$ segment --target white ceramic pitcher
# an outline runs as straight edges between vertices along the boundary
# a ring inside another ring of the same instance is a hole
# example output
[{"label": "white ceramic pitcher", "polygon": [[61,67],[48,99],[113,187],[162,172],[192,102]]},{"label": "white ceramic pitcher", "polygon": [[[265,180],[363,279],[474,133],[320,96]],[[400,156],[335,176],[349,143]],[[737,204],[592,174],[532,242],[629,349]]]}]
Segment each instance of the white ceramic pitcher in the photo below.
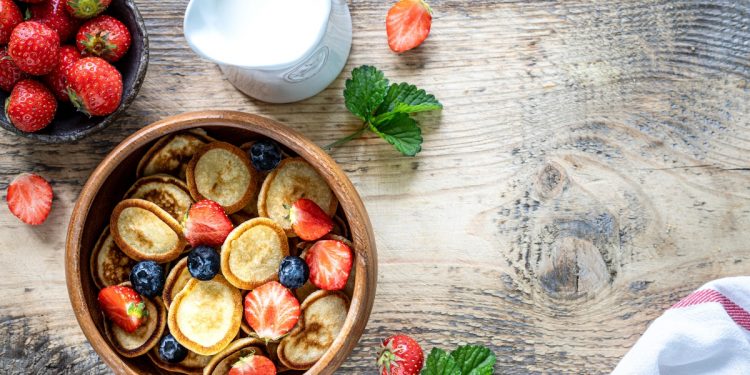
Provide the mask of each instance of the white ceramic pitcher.
[{"label": "white ceramic pitcher", "polygon": [[191,0],[187,8],[184,21],[184,34],[190,47],[199,55],[218,64],[229,81],[240,90],[250,96],[263,101],[275,103],[285,103],[303,100],[319,93],[335,79],[344,67],[350,51],[352,38],[351,18],[346,0]]}]

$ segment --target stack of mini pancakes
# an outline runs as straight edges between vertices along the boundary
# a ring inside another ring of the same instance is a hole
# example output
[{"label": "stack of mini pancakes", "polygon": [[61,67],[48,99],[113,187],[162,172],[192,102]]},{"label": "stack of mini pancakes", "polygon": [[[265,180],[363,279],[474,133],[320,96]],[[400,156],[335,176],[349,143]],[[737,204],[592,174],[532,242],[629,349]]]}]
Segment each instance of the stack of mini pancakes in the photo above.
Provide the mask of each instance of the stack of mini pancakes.
[{"label": "stack of mini pancakes", "polygon": [[[311,243],[301,242],[295,235],[288,217],[290,206],[301,197],[313,200],[333,218],[335,226],[328,238],[344,242],[351,247],[348,225],[333,193],[322,177],[305,160],[286,155],[278,166],[268,173],[260,172],[253,167],[247,155],[252,142],[237,146],[214,139],[201,129],[166,136],[154,144],[139,163],[135,182],[112,212],[110,225],[104,229],[91,254],[91,274],[97,288],[128,283],[131,268],[137,261],[152,260],[161,264],[168,273],[161,297],[144,298],[149,312],[148,322],[129,334],[104,318],[105,332],[114,350],[128,358],[145,355],[163,370],[189,374],[226,374],[237,359],[251,352],[266,355],[274,361],[279,371],[308,369],[316,363],[330,346],[344,324],[355,277],[352,273],[343,292],[319,290],[309,282],[293,292],[301,302],[302,316],[292,332],[277,341],[266,342],[259,339],[243,318],[243,296],[250,290],[278,277],[279,263],[289,254],[302,256]],[[187,254],[190,249],[184,236],[181,222],[193,203],[203,199],[213,200],[223,207],[235,225],[221,249],[221,273],[209,281],[200,281],[192,277],[187,268]],[[170,333],[190,351],[181,363],[168,363],[160,358],[157,344],[166,333]]]}]

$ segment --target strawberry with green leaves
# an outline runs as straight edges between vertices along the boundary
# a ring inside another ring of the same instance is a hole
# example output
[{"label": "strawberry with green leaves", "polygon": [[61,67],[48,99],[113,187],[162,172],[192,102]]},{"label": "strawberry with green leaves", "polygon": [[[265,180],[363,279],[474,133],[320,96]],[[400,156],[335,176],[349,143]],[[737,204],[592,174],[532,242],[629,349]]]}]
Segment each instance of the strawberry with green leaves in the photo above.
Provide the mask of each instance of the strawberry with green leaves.
[{"label": "strawberry with green leaves", "polygon": [[424,362],[424,356],[422,348],[415,340],[408,336],[401,334],[396,334],[384,340],[378,354],[377,363],[379,367],[379,375],[418,375],[423,366]]},{"label": "strawberry with green leaves", "polygon": [[413,85],[405,83],[391,84],[381,71],[374,67],[365,65],[352,70],[352,78],[346,80],[344,94],[345,104],[351,113],[363,120],[363,125],[356,132],[329,145],[325,148],[329,149],[339,146],[360,136],[369,130],[381,137],[403,154],[409,156],[414,156],[421,151],[421,145],[423,141],[419,124],[409,115],[415,113],[442,109],[442,105],[433,95],[429,94]]},{"label": "strawberry with green leaves", "polygon": [[120,105],[123,89],[122,76],[116,68],[103,59],[96,57],[85,57],[75,62],[67,72],[68,92],[71,102],[79,111],[89,116],[104,116],[113,113]]},{"label": "strawberry with green leaves", "polygon": [[130,287],[119,285],[107,287],[101,290],[98,295],[98,303],[105,316],[118,326],[127,332],[131,333],[144,324],[148,316],[148,312],[142,297]]},{"label": "strawberry with green leaves", "polygon": [[264,340],[269,341],[277,340],[291,331],[297,323],[301,314],[300,304],[296,297],[285,287],[277,281],[270,281],[252,290],[245,296],[244,303],[244,316],[246,321],[259,337]]},{"label": "strawberry with green leaves", "polygon": [[426,39],[430,32],[432,20],[431,9],[423,0],[401,0],[392,6],[387,15],[386,22],[386,28],[389,47],[395,52],[403,52],[417,47]]},{"label": "strawberry with green leaves", "polygon": [[104,12],[110,4],[112,0],[66,0],[66,11],[72,16],[79,19],[90,19]]},{"label": "strawberry with green leaves", "polygon": [[229,371],[228,375],[275,375],[277,372],[274,363],[267,357],[252,353],[243,357],[242,357],[233,364]]},{"label": "strawberry with green leaves", "polygon": [[118,61],[125,55],[129,48],[131,43],[131,36],[126,26],[121,22],[113,17],[107,15],[103,15],[86,22],[78,31],[76,37],[76,45],[83,56],[95,56],[100,57],[112,63]]}]

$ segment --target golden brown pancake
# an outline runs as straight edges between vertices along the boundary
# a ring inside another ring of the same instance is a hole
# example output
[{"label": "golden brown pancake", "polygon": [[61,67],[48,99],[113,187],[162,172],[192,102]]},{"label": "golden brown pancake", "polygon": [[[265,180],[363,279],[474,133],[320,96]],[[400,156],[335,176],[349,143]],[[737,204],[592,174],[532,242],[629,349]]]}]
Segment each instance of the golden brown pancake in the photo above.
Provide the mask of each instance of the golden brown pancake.
[{"label": "golden brown pancake", "polygon": [[130,273],[136,262],[130,258],[119,249],[112,237],[108,225],[100,236],[92,252],[90,262],[90,267],[92,278],[96,286],[101,289],[108,286],[115,285],[128,281]]},{"label": "golden brown pancake", "polygon": [[235,213],[247,205],[257,194],[257,174],[246,153],[235,146],[224,142],[213,142],[200,148],[190,161],[186,173],[187,184],[193,198],[197,201],[205,199],[210,199],[220,204],[225,210],[227,214]]},{"label": "golden brown pancake", "polygon": [[181,221],[189,209],[193,201],[187,186],[184,182],[172,176],[165,174],[157,174],[141,178],[135,182],[125,195],[125,199],[135,198],[147,200],[157,205],[166,211],[177,220]]},{"label": "golden brown pancake", "polygon": [[184,178],[187,165],[194,154],[203,145],[212,141],[202,129],[194,129],[190,131],[166,136],[158,140],[149,150],[140,161],[137,167],[136,175],[140,177],[163,173],[169,174],[177,177]]},{"label": "golden brown pancake", "polygon": [[168,312],[168,324],[171,334],[186,348],[198,354],[205,355],[213,355],[224,349],[239,333],[242,316],[242,296],[239,290],[230,284],[220,275],[216,275],[212,280],[202,281],[192,278],[176,296]]},{"label": "golden brown pancake", "polygon": [[169,309],[176,294],[180,292],[192,277],[187,267],[188,257],[183,257],[173,266],[166,279],[162,294],[162,298],[167,309]]},{"label": "golden brown pancake", "polygon": [[[166,311],[160,297],[156,297],[151,299],[142,296],[148,312],[148,317],[143,325],[138,328],[132,333],[127,332],[115,324],[110,319],[105,318],[105,334],[116,351],[122,355],[128,358],[139,356],[147,352],[157,345],[163,334],[166,324]],[[131,287],[131,283],[127,282],[119,285]]]},{"label": "golden brown pancake", "polygon": [[176,259],[184,249],[187,243],[183,235],[181,224],[168,213],[153,203],[142,199],[126,199],[119,203],[113,211],[110,221],[110,229],[115,242],[122,251],[130,257],[137,260],[152,260],[158,262],[166,262]]},{"label": "golden brown pancake", "polygon": [[150,360],[158,367],[164,370],[191,375],[202,375],[205,367],[209,363],[213,356],[206,356],[197,354],[189,350],[187,357],[179,363],[170,363],[162,360],[158,353],[158,345],[147,353]]},{"label": "golden brown pancake", "polygon": [[265,344],[262,340],[255,338],[243,338],[234,341],[219,353],[214,356],[208,365],[204,368],[204,375],[224,375],[228,374],[233,365],[241,358],[251,354],[269,357]]},{"label": "golden brown pancake", "polygon": [[265,218],[255,218],[243,223],[230,232],[222,247],[221,254],[221,269],[222,273],[232,285],[245,290],[249,290],[272,280],[278,280],[278,271],[280,264],[284,257],[289,255],[287,238],[283,230],[272,220]]},{"label": "golden brown pancake", "polygon": [[289,209],[299,198],[306,198],[315,202],[331,217],[336,211],[338,202],[327,183],[310,164],[300,158],[289,158],[282,161],[264,180],[258,199],[258,212],[260,216],[270,218],[279,224],[290,237],[297,236],[292,229],[289,217]]},{"label": "golden brown pancake", "polygon": [[345,322],[349,305],[349,299],[344,293],[320,290],[315,292],[305,299],[301,306],[302,314],[297,325],[289,334],[281,340],[277,350],[277,354],[281,364],[291,369],[305,370],[311,367],[324,355],[340,332]]}]

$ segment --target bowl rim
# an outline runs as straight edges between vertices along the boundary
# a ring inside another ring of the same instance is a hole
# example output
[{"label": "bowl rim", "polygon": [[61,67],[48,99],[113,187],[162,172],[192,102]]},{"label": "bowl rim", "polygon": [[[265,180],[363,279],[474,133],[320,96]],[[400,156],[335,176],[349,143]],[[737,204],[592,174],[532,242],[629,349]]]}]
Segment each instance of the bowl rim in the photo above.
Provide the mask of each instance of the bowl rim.
[{"label": "bowl rim", "polygon": [[252,114],[233,111],[198,111],[172,116],[153,123],[139,130],[118,144],[97,166],[82,189],[72,213],[67,233],[65,257],[66,284],[71,304],[80,327],[91,345],[108,366],[119,374],[138,375],[111,346],[107,340],[97,328],[91,315],[82,288],[82,272],[88,272],[88,267],[81,267],[80,251],[83,228],[92,204],[102,185],[116,167],[131,153],[168,134],[204,126],[219,126],[245,130],[270,138],[289,148],[312,165],[327,182],[337,197],[349,224],[356,254],[355,261],[356,277],[347,319],[335,340],[323,356],[306,374],[332,374],[346,359],[358,343],[368,321],[374,303],[377,279],[377,255],[373,230],[365,207],[353,184],[334,160],[323,150],[299,132],[271,119]]},{"label": "bowl rim", "polygon": [[134,0],[124,0],[124,6],[134,15],[136,27],[142,36],[141,41],[143,44],[143,53],[138,60],[138,66],[132,91],[128,96],[124,97],[117,109],[112,113],[103,117],[101,121],[95,125],[89,128],[73,134],[65,136],[30,132],[24,132],[18,129],[4,118],[0,118],[0,127],[18,136],[50,144],[56,144],[71,143],[79,140],[98,132],[111,125],[114,121],[118,119],[137,97],[146,75],[149,59],[149,38],[146,26],[143,18]]}]

